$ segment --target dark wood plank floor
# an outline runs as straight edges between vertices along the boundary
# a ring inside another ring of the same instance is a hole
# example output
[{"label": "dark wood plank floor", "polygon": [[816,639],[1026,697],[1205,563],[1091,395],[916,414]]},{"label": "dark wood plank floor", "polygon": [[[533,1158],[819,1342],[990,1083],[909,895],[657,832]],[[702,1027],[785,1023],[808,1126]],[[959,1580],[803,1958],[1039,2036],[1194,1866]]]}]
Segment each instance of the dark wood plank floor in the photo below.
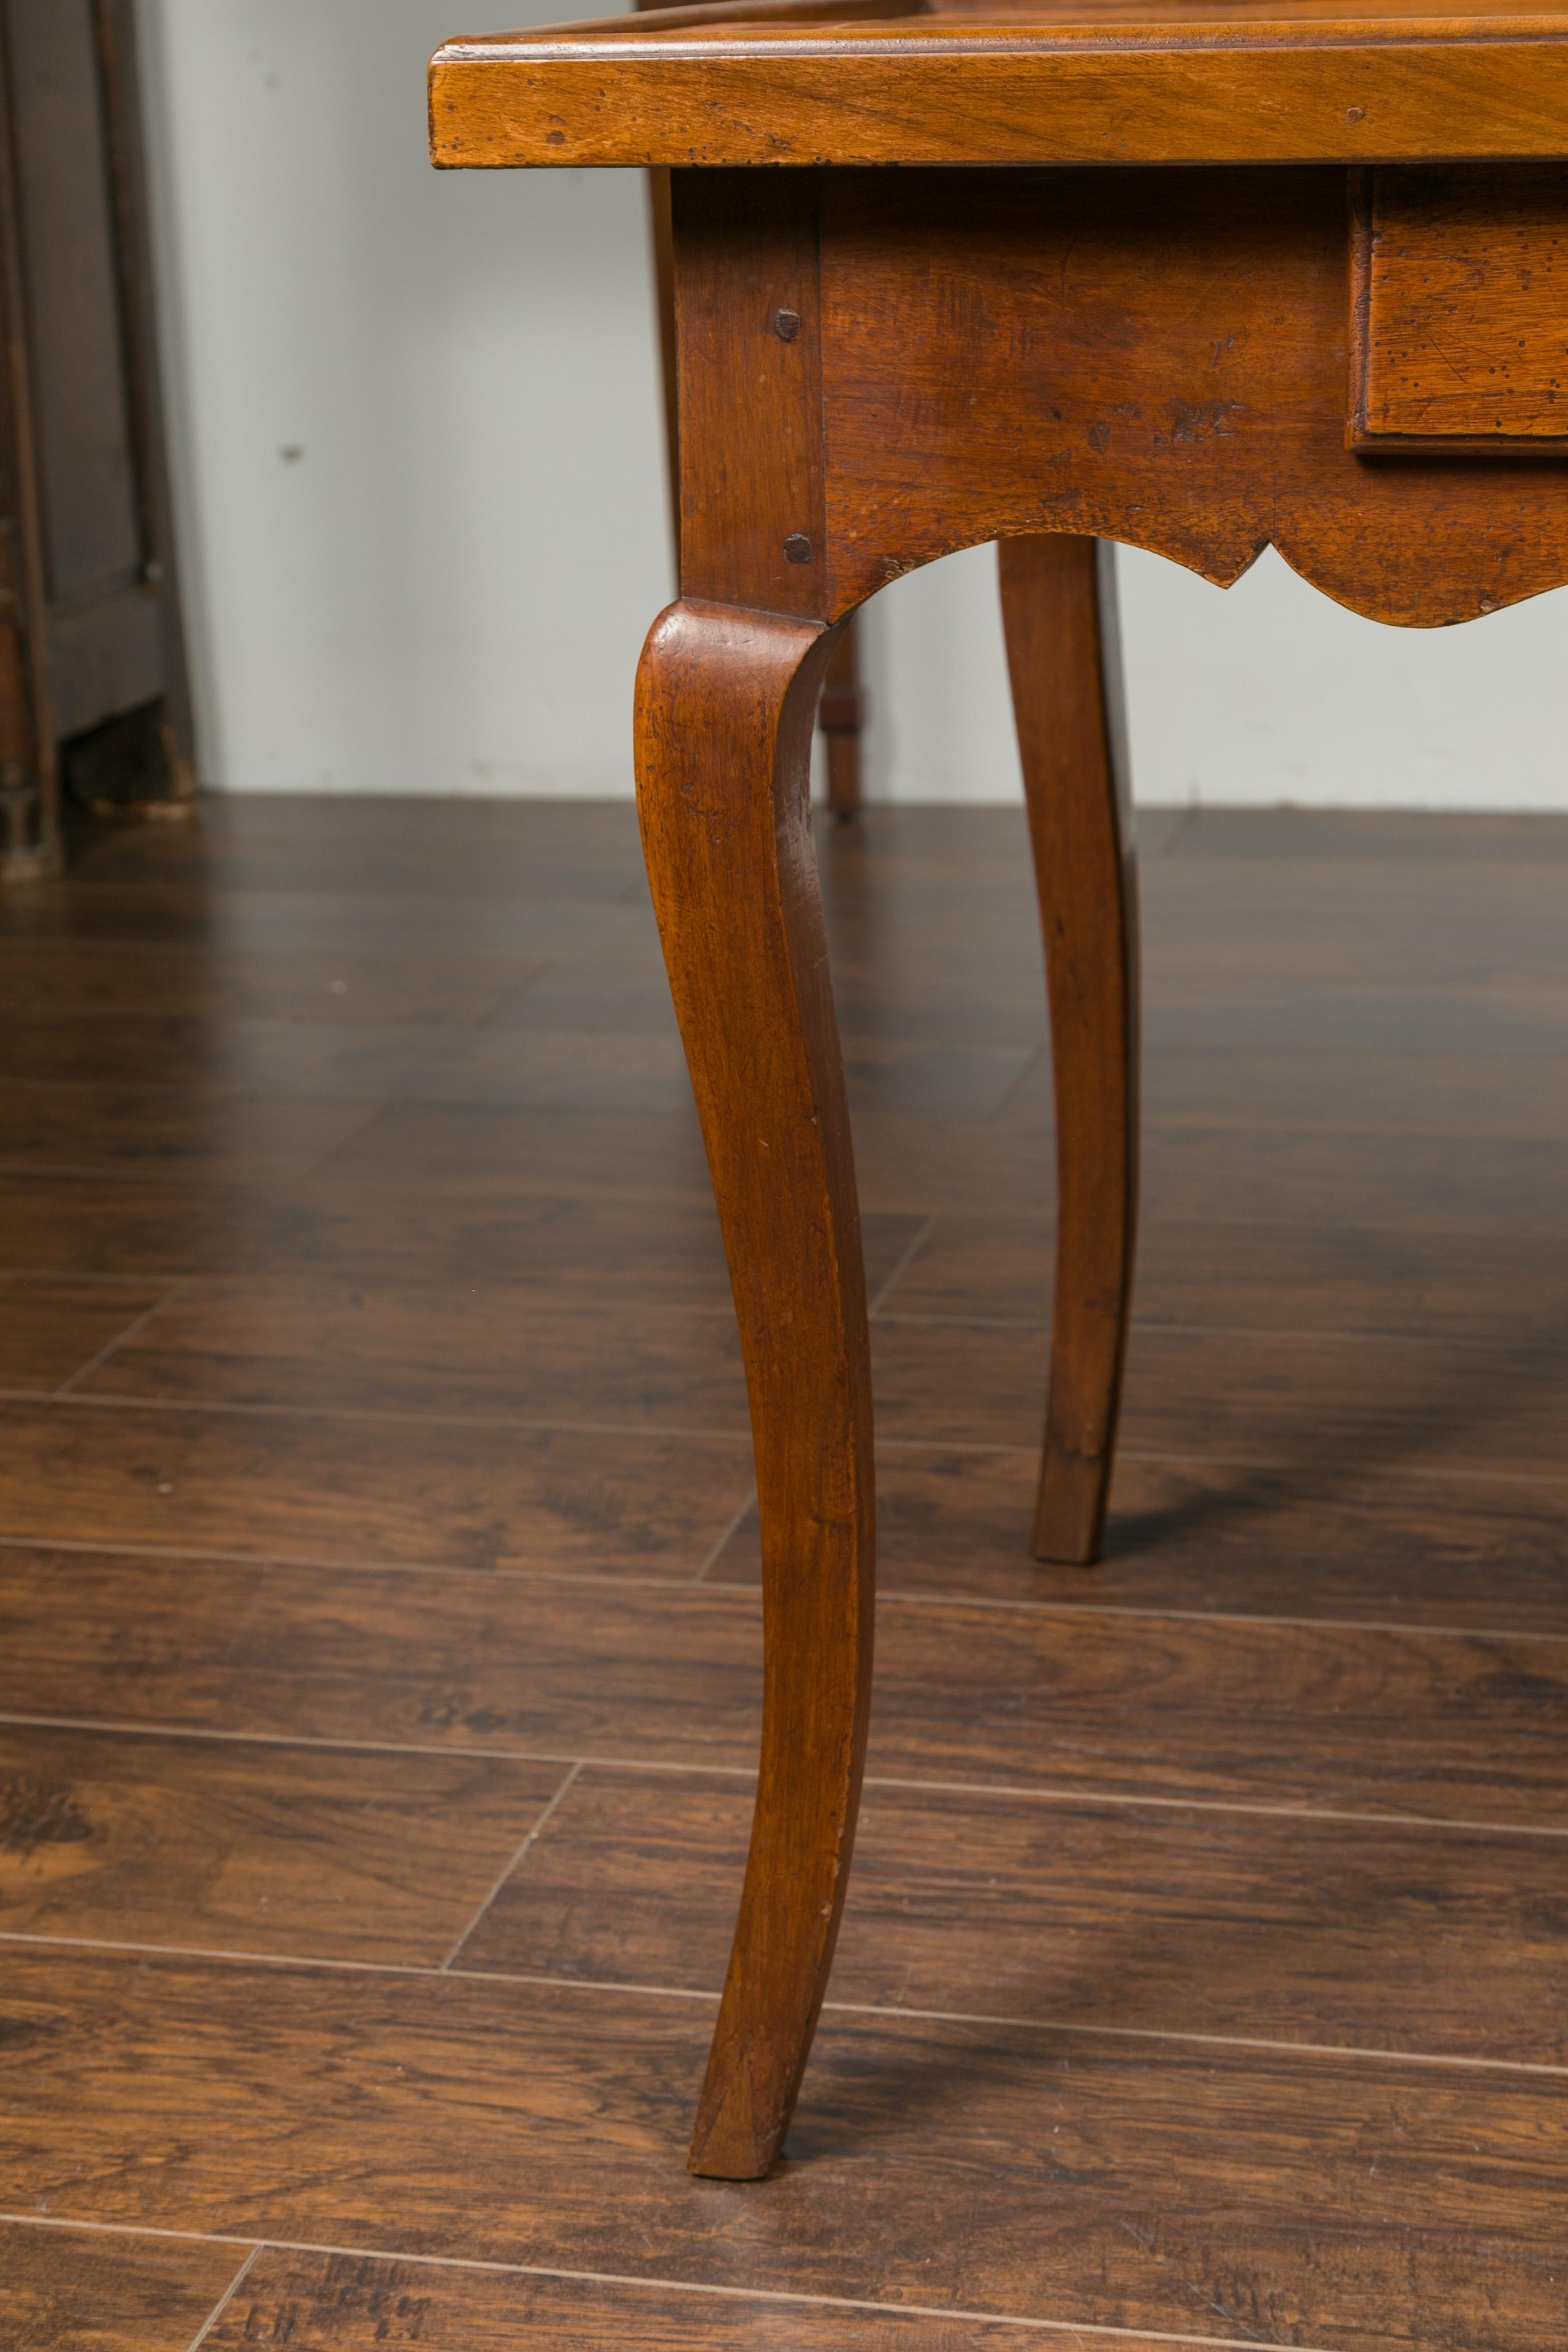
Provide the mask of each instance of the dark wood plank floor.
[{"label": "dark wood plank floor", "polygon": [[760,2189],[690,2180],[681,2162],[742,1864],[760,1703],[756,1538],[743,1394],[722,1261],[626,807],[232,798],[193,828],[103,834],[65,879],[0,905],[0,2352],[1000,2352],[1006,2344],[1265,2346],[1321,2352],[1563,2352],[1568,2296],[1568,820],[1154,814],[1144,824],[1150,1045],[1146,1244],[1109,1559],[1096,1573],[1037,1567],[1026,1548],[1049,1317],[1052,1137],[1045,1011],[1020,814],[882,809],[822,840],[873,1284],[885,1564],[868,1807],[838,1972],[786,2166]]}]

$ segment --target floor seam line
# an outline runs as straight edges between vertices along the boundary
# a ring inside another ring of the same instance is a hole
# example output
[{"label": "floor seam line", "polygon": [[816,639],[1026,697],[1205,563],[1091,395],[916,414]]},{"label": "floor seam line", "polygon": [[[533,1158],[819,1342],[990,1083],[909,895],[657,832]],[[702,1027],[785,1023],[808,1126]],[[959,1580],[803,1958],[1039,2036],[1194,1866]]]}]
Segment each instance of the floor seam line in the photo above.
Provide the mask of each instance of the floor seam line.
[{"label": "floor seam line", "polygon": [[252,2258],[264,2252],[318,2255],[497,2275],[546,2278],[568,2283],[626,2287],[644,2292],[707,2295],[717,2300],[776,2304],[810,2309],[860,2311],[901,2317],[927,2317],[1044,2334],[1090,2334],[1113,2341],[1195,2347],[1195,2352],[1328,2352],[1328,2347],[1288,2346],[1281,2340],[1226,2337],[1078,2320],[1054,2319],[961,2307],[805,2294],[783,2288],[754,2288],[708,2282],[592,2271],[308,2241],[178,2231],[60,2216],[44,2217],[0,2210],[0,2224],[93,2231],[108,2235],[163,2238],[190,2242],[244,2245],[252,2248]]},{"label": "floor seam line", "polygon": [[933,1212],[927,1214],[916,1234],[900,1254],[891,1271],[868,1303],[868,1319],[874,1319],[879,1314],[883,1303],[910,1266],[933,1231],[940,1213]]},{"label": "floor seam line", "polygon": [[[1568,1824],[1504,1821],[1289,1803],[1079,1786],[939,1779],[867,1772],[864,1787],[919,1793],[994,1798],[1011,1802],[1214,1813],[1356,1827],[1394,1828],[1448,1834],[1568,1839]],[[0,1727],[85,1733],[96,1736],[189,1740],[326,1751],[445,1759],[479,1759],[520,1764],[581,1765],[582,1769],[634,1774],[700,1775],[756,1782],[756,1764],[722,1764],[705,1759],[570,1754],[552,1749],[504,1748],[482,1743],[415,1743],[67,1716],[44,1716],[0,1709]]]},{"label": "floor seam line", "polygon": [[759,1499],[757,1486],[753,1484],[745,1500],[735,1513],[704,1559],[701,1566],[691,1581],[692,1587],[705,1587],[710,1572]]},{"label": "floor seam line", "polygon": [[[1296,2042],[1274,2036],[1208,2033],[1176,2028],[1120,2026],[1057,2018],[828,1999],[823,2004],[823,2014],[906,2023],[939,2023],[1019,2033],[1256,2053],[1292,2059],[1346,2061],[1373,2065],[1560,2080],[1568,2079],[1568,2064],[1462,2053],[1398,2050],[1368,2044]],[[624,1999],[717,2005],[722,1998],[720,1990],[504,1969],[462,1969],[448,1959],[435,1963],[361,1960],[329,1956],[252,1952],[216,1947],[186,1947],[2,1930],[0,1948],[129,1955],[240,1969],[268,1968],[282,1974],[361,1976],[412,1981],[507,1985]]]},{"label": "floor seam line", "polygon": [[[518,1591],[553,1585],[586,1590],[635,1591],[689,1596],[697,1591],[761,1611],[761,1588],[749,1582],[705,1580],[700,1588],[690,1578],[551,1569],[496,1568],[479,1561],[386,1559],[270,1553],[238,1553],[196,1546],[170,1546],[137,1541],[117,1543],[39,1534],[0,1534],[0,1551],[59,1552],[88,1558],[124,1559],[156,1563],[183,1561],[247,1570],[258,1574],[313,1571],[354,1576],[457,1578],[474,1575]],[[878,1601],[900,1608],[1014,1612],[1026,1619],[1101,1617],[1154,1622],[1166,1620],[1215,1626],[1233,1624],[1394,1634],[1413,1639],[1551,1643],[1568,1642],[1568,1633],[1526,1626],[1470,1626],[1423,1623],[1417,1621],[1290,1617],[1222,1610],[1192,1612],[1167,1605],[1092,1601],[1035,1601],[1021,1597],[883,1588]]]},{"label": "floor seam line", "polygon": [[75,1397],[81,1383],[136,1339],[191,1286],[189,1278],[180,1278],[148,1309],[133,1320],[94,1356],[53,1390],[44,1392],[46,1400],[59,1401]]},{"label": "floor seam line", "polygon": [[454,1972],[458,1957],[483,1922],[497,1899],[581,1776],[584,1768],[581,1759],[573,1762],[552,1797],[546,1802],[467,1926],[463,1928],[440,1965],[440,1973]]},{"label": "floor seam line", "polygon": [[199,2352],[239,2290],[258,2260],[262,2250],[260,2244],[255,2244],[234,2278],[203,2324],[189,2348],[189,2352]]}]

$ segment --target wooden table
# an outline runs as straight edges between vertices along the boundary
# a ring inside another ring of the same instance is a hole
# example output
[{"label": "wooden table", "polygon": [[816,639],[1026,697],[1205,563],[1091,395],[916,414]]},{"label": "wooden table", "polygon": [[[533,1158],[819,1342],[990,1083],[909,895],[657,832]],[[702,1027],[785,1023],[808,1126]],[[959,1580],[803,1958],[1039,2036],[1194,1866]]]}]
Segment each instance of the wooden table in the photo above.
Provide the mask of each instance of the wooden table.
[{"label": "wooden table", "polygon": [[433,154],[441,166],[671,166],[679,345],[683,593],[652,629],[639,675],[637,767],[648,868],[725,1232],[750,1381],[763,1524],[767,1669],[761,1780],[740,1921],[689,2160],[702,2174],[763,2177],[783,2144],[828,1977],[853,1843],[871,1681],[874,1513],[867,1309],[852,1157],[806,803],[812,716],[838,631],[877,587],[955,548],[999,539],[1006,633],[1047,952],[1058,1104],[1058,1281],[1037,1551],[1087,1563],[1100,1540],[1125,1342],[1136,1202],[1136,927],[1109,541],[1149,547],[1227,585],[1268,545],[1338,602],[1382,621],[1427,627],[1476,618],[1568,578],[1568,18],[1503,9],[1441,18],[1390,0],[1350,16],[1320,0],[910,11],[884,0],[760,0],[446,46],[432,67]]}]

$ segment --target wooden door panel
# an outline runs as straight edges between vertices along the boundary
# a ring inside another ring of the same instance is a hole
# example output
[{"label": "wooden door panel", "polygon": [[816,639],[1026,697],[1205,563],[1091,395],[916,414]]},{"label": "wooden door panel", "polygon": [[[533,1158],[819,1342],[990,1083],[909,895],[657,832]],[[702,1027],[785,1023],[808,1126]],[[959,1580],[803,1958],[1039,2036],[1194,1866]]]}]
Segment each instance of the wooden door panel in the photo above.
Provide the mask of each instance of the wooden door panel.
[{"label": "wooden door panel", "polygon": [[33,382],[37,408],[46,564],[52,601],[125,584],[144,561],[138,516],[111,200],[91,0],[9,0],[15,130]]}]

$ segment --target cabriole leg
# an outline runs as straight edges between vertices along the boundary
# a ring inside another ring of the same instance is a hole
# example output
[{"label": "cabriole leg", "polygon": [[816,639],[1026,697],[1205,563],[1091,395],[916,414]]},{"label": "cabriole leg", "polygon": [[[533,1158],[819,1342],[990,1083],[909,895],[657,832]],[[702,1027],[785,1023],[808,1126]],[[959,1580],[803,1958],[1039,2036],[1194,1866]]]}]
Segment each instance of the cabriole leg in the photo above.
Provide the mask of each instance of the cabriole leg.
[{"label": "cabriole leg", "polygon": [[872,1647],[874,1508],[866,1295],[848,1124],[809,823],[809,758],[817,698],[834,636],[814,624],[689,601],[671,607],[652,630],[638,677],[638,799],[649,877],[722,1221],[746,1363],[761,1499],[765,1643],[763,1751],[752,1838],[736,1936],[689,2158],[694,2172],[741,2180],[766,2175],[786,2132],[824,1995],[844,1901],[863,1769]]},{"label": "cabriole leg", "polygon": [[860,682],[858,625],[853,617],[844,625],[827,668],[818,718],[827,753],[828,807],[840,823],[848,823],[858,814],[861,803],[861,738],[864,723],[864,698]]},{"label": "cabriole leg", "polygon": [[1102,1539],[1127,1339],[1135,1245],[1138,1177],[1139,991],[1136,885],[1112,547],[1085,537],[1043,536],[1006,540],[1000,544],[1002,602],[1047,959],[1055,1070],[1058,1173],[1057,1279],[1050,1391],[1033,1549],[1040,1559],[1086,1565],[1098,1558]]}]

